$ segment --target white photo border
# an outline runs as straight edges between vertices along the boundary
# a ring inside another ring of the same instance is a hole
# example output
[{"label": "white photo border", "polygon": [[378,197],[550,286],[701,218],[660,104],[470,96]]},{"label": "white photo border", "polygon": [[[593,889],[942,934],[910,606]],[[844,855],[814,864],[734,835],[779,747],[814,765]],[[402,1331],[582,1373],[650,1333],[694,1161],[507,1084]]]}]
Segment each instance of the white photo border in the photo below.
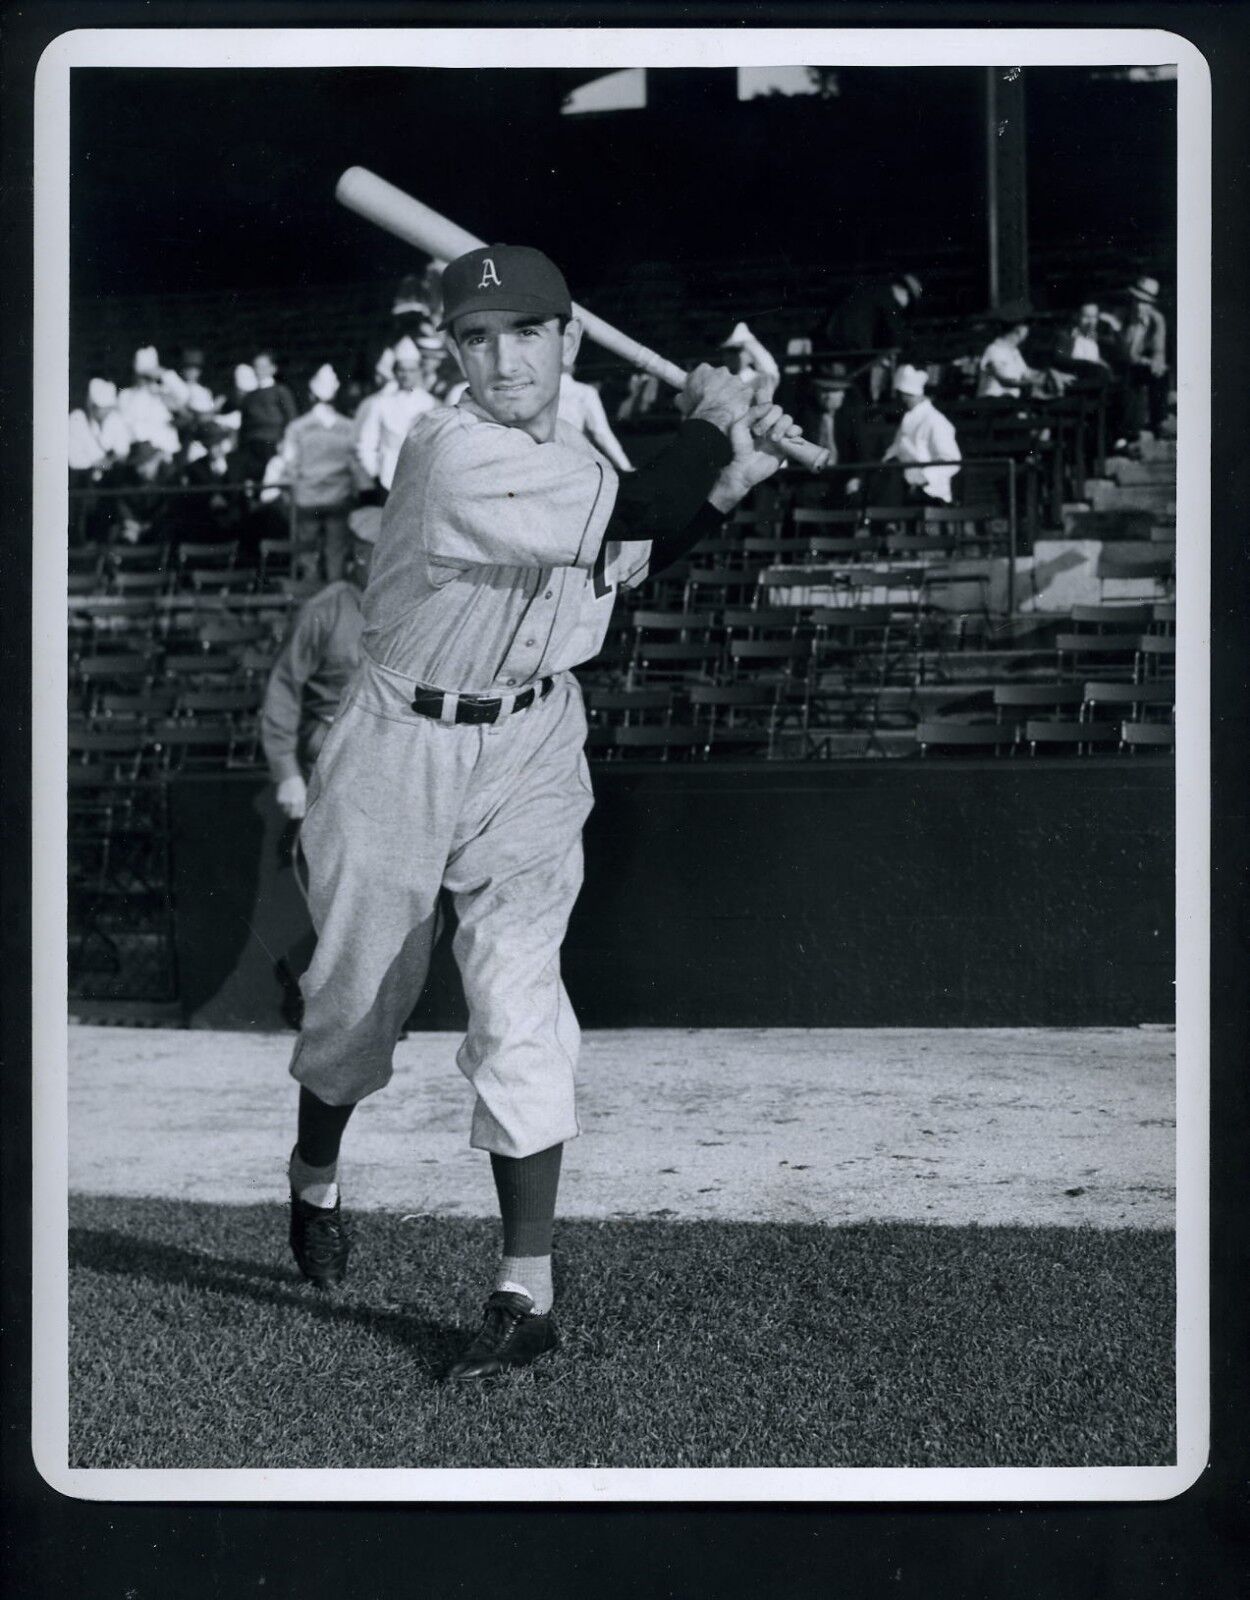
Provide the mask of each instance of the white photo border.
[{"label": "white photo border", "polygon": [[[80,29],[58,36],[43,53],[35,78],[33,765],[33,1194],[32,1455],[42,1476],[59,1493],[91,1501],[616,1502],[1007,1502],[1166,1500],[1192,1486],[1205,1468],[1209,1448],[1209,1169],[1211,76],[1202,53],[1183,36],[1156,29],[984,29],[477,28],[381,29]],[[1177,67],[1178,645],[1176,750],[1177,1325],[1177,1462],[1165,1467],[959,1469],[326,1469],[326,1470],[72,1469],[68,1464],[67,1057],[66,964],[66,661],[64,649],[68,501],[70,73],[75,68],[1175,65]]]}]

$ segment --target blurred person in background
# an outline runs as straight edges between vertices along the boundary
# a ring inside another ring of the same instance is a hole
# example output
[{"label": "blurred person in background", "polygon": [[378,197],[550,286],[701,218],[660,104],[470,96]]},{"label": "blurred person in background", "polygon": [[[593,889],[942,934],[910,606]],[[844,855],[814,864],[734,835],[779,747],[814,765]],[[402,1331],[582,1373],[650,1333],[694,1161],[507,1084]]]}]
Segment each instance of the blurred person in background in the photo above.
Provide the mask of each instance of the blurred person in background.
[{"label": "blurred person in background", "polygon": [[610,426],[598,389],[575,378],[571,368],[566,368],[561,377],[558,406],[558,417],[583,433],[601,454],[607,458],[618,471],[628,472],[633,470],[627,455]]},{"label": "blurred person in background", "polygon": [[304,578],[320,575],[331,584],[343,577],[350,546],[348,516],[355,502],[356,486],[352,468],[355,434],[351,420],[338,411],[333,403],[341,385],[332,366],[323,364],[309,382],[310,409],[287,426],[278,453],[266,472],[266,485],[284,484],[289,487],[293,510],[291,527],[296,548],[294,562],[297,575]]},{"label": "blurred person in background", "polygon": [[415,342],[406,336],[393,348],[392,382],[368,400],[362,409],[356,440],[356,458],[367,482],[382,493],[389,492],[401,448],[416,418],[439,404],[422,385],[421,354]]},{"label": "blurred person in background", "polygon": [[358,664],[363,623],[360,597],[367,580],[370,558],[380,530],[381,507],[357,507],[348,518],[351,540],[350,557],[341,580],[331,583],[303,604],[271,670],[261,713],[261,741],[280,809],[289,820],[303,819],[307,799],[306,780],[335,715],[344,690]]},{"label": "blurred person in background", "polygon": [[1018,398],[1028,394],[1034,394],[1044,386],[1048,374],[1030,366],[1022,352],[1022,347],[1029,335],[1030,324],[1024,311],[1008,311],[999,318],[999,332],[983,351],[978,362],[977,398]]},{"label": "blurred person in background", "polygon": [[903,414],[893,441],[883,457],[883,463],[897,462],[902,471],[901,503],[951,503],[953,482],[961,456],[954,425],[926,396],[927,374],[911,365],[903,365],[894,374],[893,391],[903,407]]},{"label": "blurred person in background", "polygon": [[781,377],[780,368],[771,354],[743,321],[739,321],[722,345],[720,350],[732,352],[729,363],[730,367],[743,382],[751,385],[756,403],[771,402]]},{"label": "blurred person in background", "polygon": [[277,381],[277,367],[271,351],[261,350],[251,363],[257,387],[240,395],[240,419],[236,467],[238,476],[248,482],[262,482],[268,462],[277,453],[288,426],[296,419],[299,409],[288,385]]},{"label": "blurred person in background", "polygon": [[1157,279],[1143,275],[1127,289],[1127,310],[1118,321],[1116,350],[1128,393],[1120,445],[1138,440],[1147,429],[1157,438],[1167,417],[1170,384],[1167,351],[1167,322],[1157,305],[1161,288]]},{"label": "blurred person in background", "polygon": [[[859,368],[856,380],[866,400],[881,396],[896,353],[907,344],[907,317],[913,314],[923,292],[921,281],[914,273],[902,273],[890,278],[872,280],[855,288],[834,308],[814,335],[818,350],[862,358],[851,364]],[[875,360],[864,361],[873,352],[882,353]]]},{"label": "blurred person in background", "polygon": [[[174,422],[174,410],[156,349],[152,346],[145,346],[136,351],[133,360],[134,383],[118,395],[117,407],[135,442],[150,445],[170,462],[180,453],[181,440]],[[181,394],[181,383],[173,374]]]}]

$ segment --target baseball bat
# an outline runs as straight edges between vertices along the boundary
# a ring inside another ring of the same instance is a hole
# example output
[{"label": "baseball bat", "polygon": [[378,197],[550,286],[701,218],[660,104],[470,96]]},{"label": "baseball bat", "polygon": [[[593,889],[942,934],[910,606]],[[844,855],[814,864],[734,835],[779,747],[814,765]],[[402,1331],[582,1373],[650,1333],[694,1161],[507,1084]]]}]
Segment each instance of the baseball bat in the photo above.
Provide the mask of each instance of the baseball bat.
[{"label": "baseball bat", "polygon": [[[337,201],[374,224],[435,258],[451,260],[486,243],[482,240],[367,169],[352,166],[339,177],[335,192]],[[676,364],[668,360],[576,303],[571,308],[588,337],[640,370],[679,390],[688,375]],[[807,440],[798,437],[775,446],[782,456],[816,473],[827,463],[828,452]]]}]

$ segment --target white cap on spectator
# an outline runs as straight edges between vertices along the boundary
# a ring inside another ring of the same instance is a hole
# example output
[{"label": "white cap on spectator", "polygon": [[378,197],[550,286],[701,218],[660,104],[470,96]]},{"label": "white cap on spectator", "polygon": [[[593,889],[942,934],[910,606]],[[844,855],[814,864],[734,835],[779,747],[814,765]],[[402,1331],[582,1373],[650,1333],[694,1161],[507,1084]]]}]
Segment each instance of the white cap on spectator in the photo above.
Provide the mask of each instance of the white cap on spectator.
[{"label": "white cap on spectator", "polygon": [[1160,290],[1159,281],[1149,276],[1142,276],[1128,290],[1128,294],[1138,300],[1152,305],[1157,301]]},{"label": "white cap on spectator", "polygon": [[381,530],[382,508],[376,505],[357,507],[348,516],[348,526],[354,538],[370,544],[376,543]]},{"label": "white cap on spectator", "polygon": [[920,299],[922,292],[922,285],[919,279],[913,274],[903,274],[898,281],[906,288],[913,299]]},{"label": "white cap on spectator", "polygon": [[108,380],[96,377],[90,380],[87,391],[89,403],[101,408],[109,408],[116,404],[118,397],[116,386]]},{"label": "white cap on spectator", "polygon": [[430,352],[445,352],[446,346],[443,336],[435,331],[422,332],[417,339],[418,350]]},{"label": "white cap on spectator", "polygon": [[409,336],[405,336],[396,343],[391,352],[393,362],[414,362],[419,360],[420,353],[417,345]]},{"label": "white cap on spectator", "polygon": [[133,369],[136,375],[149,376],[160,376],[161,370],[158,353],[155,347],[147,346],[135,351]]},{"label": "white cap on spectator", "polygon": [[256,375],[251,365],[244,363],[236,366],[233,376],[234,386],[241,393],[248,393],[256,390],[258,386]]},{"label": "white cap on spectator", "polygon": [[1086,302],[1081,305],[1080,310],[1080,315],[1088,314],[1097,315],[1099,311],[1099,305],[1095,302]]},{"label": "white cap on spectator", "polygon": [[375,375],[386,382],[392,378],[395,356],[394,351],[388,347],[381,354],[375,366]]},{"label": "white cap on spectator", "polygon": [[899,393],[912,396],[923,394],[927,383],[927,373],[911,365],[904,364],[895,371],[893,382],[893,389]]},{"label": "white cap on spectator", "polygon": [[723,342],[722,348],[738,348],[754,342],[751,333],[744,321],[739,321],[730,334]]},{"label": "white cap on spectator", "polygon": [[309,390],[318,401],[328,402],[333,399],[341,386],[332,365],[323,364],[312,377],[309,383]]}]

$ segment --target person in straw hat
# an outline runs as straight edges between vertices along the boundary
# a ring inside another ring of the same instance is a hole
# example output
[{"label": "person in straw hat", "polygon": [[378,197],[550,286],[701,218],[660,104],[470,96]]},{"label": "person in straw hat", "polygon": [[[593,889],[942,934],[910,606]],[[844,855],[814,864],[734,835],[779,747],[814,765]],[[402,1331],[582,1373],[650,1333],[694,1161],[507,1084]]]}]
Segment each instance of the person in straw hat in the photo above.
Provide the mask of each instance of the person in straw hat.
[{"label": "person in straw hat", "polygon": [[1160,287],[1158,279],[1142,275],[1127,290],[1128,309],[1120,333],[1119,348],[1129,392],[1124,431],[1128,438],[1139,437],[1146,427],[1157,436],[1167,415],[1169,380],[1166,321],[1158,306]]}]

